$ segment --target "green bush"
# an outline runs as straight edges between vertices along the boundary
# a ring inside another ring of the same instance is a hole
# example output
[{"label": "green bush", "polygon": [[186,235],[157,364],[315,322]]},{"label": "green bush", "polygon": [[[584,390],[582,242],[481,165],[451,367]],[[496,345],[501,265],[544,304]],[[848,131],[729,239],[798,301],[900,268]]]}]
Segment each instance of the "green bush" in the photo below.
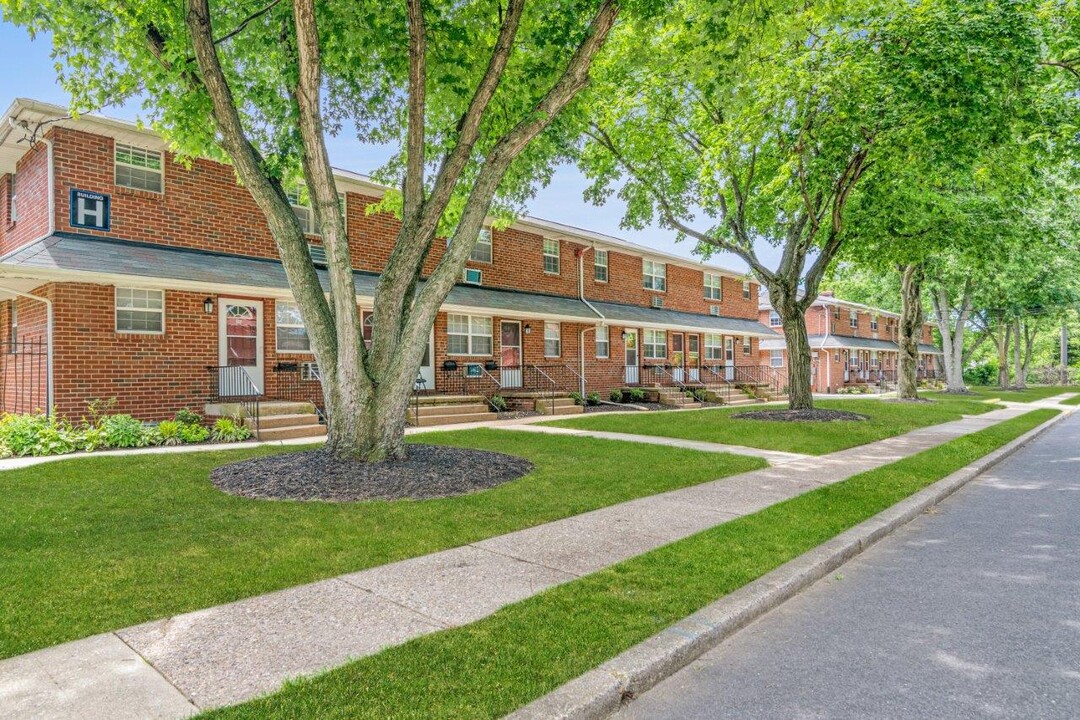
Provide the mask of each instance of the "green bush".
[{"label": "green bush", "polygon": [[963,378],[965,383],[971,385],[985,386],[996,384],[998,377],[998,366],[996,362],[988,362],[963,369]]},{"label": "green bush", "polygon": [[202,421],[202,416],[186,408],[183,408],[176,413],[174,417],[174,421],[182,425],[201,425]]},{"label": "green bush", "polygon": [[495,395],[490,398],[490,403],[497,412],[506,412],[508,408],[505,398],[499,395]]},{"label": "green bush", "polygon": [[601,400],[601,396],[599,392],[589,392],[586,396],[586,401],[588,405],[593,406],[599,405]]},{"label": "green bush", "polygon": [[612,389],[609,395],[610,401],[616,403],[623,403],[623,391],[620,389]]},{"label": "green bush", "polygon": [[215,421],[211,435],[216,442],[237,442],[245,440],[251,436],[251,432],[248,427],[239,421],[228,418],[219,418]]},{"label": "green bush", "polygon": [[183,426],[181,422],[174,420],[166,420],[159,423],[157,427],[157,439],[160,444],[168,446],[174,446],[182,443],[181,431]]},{"label": "green bush", "polygon": [[572,391],[569,395],[573,400],[575,404],[579,405],[583,405],[585,404],[583,396],[578,391]]},{"label": "green bush", "polygon": [[185,443],[199,443],[204,442],[210,437],[210,431],[201,425],[193,424],[182,424],[180,431],[181,440]]},{"label": "green bush", "polygon": [[127,414],[119,414],[107,416],[101,419],[99,426],[104,436],[104,446],[111,448],[131,448],[144,447],[150,444],[153,434],[145,428],[140,421]]},{"label": "green bush", "polygon": [[38,412],[29,414],[19,415],[5,414],[0,420],[0,450],[7,456],[42,456],[71,453],[83,446],[78,432],[65,421],[58,419],[54,415],[50,416]]},{"label": "green bush", "polygon": [[645,400],[645,393],[643,389],[638,388],[634,388],[630,390],[630,398],[631,402],[639,403]]}]

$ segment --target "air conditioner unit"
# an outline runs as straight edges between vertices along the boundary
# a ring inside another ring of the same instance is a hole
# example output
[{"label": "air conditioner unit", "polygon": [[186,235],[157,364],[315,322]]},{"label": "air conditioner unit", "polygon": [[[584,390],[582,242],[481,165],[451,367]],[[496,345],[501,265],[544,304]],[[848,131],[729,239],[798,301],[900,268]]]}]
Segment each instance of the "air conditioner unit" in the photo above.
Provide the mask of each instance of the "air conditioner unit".
[{"label": "air conditioner unit", "polygon": [[712,316],[720,316],[720,305],[709,305],[709,314]]},{"label": "air conditioner unit", "polygon": [[478,285],[482,285],[482,270],[470,268],[465,268],[463,272],[463,281],[468,284]]},{"label": "air conditioner unit", "polygon": [[664,302],[663,297],[659,296],[653,296],[651,300],[651,304],[653,308],[664,308]]},{"label": "air conditioner unit", "polygon": [[328,265],[325,246],[308,243],[308,250],[313,264],[318,267],[326,267]]},{"label": "air conditioner unit", "polygon": [[321,375],[317,363],[313,362],[304,362],[300,368],[302,380],[315,381],[321,381]]}]

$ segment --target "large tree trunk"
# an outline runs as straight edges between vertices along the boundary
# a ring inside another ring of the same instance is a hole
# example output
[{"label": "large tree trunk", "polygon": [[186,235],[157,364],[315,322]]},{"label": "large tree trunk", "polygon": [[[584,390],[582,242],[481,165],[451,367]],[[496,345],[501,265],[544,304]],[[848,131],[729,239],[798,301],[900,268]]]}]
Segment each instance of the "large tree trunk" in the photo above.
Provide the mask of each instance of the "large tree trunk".
[{"label": "large tree trunk", "polygon": [[899,399],[918,400],[917,383],[918,346],[923,320],[922,297],[922,285],[924,277],[924,271],[921,264],[909,264],[900,268],[901,272],[902,309],[899,324],[899,360],[897,382]]},{"label": "large tree trunk", "polygon": [[957,318],[953,327],[951,302],[946,288],[939,282],[931,295],[934,306],[935,319],[943,342],[943,359],[946,378],[946,393],[968,393],[963,377],[964,357],[964,338],[968,317],[971,307],[971,284],[970,279],[965,285],[960,305],[957,309]]},{"label": "large tree trunk", "polygon": [[1013,353],[1014,381],[1013,386],[1017,389],[1026,389],[1026,374],[1024,370],[1022,338],[1024,337],[1021,328],[1021,321],[1018,315],[1014,320],[1013,329],[1014,344]]},{"label": "large tree trunk", "polygon": [[781,316],[788,356],[788,385],[789,409],[794,410],[813,409],[812,386],[812,356],[804,316],[797,308],[788,308],[786,313],[782,310],[777,310]]},{"label": "large tree trunk", "polygon": [[997,330],[994,334],[994,339],[997,351],[998,363],[998,387],[1001,389],[1008,389],[1010,377],[1008,352],[1010,341],[1011,327],[1004,317],[999,318]]}]

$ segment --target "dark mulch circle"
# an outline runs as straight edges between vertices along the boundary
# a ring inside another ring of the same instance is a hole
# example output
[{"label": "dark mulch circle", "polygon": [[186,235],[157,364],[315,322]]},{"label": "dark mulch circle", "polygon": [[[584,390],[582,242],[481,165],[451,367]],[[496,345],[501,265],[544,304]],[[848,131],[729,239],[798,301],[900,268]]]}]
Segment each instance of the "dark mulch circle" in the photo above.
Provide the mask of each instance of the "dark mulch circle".
[{"label": "dark mulch circle", "polygon": [[731,415],[732,418],[783,422],[822,422],[845,421],[861,421],[868,420],[869,416],[847,411],[827,409],[813,409],[811,410],[775,410],[742,412]]},{"label": "dark mulch circle", "polygon": [[342,460],[322,450],[272,455],[221,466],[211,472],[211,482],[223,492],[252,498],[346,502],[363,500],[426,499],[455,496],[491,488],[523,476],[533,469],[532,463],[522,458],[488,451],[432,445],[409,444],[406,460],[369,463]]}]

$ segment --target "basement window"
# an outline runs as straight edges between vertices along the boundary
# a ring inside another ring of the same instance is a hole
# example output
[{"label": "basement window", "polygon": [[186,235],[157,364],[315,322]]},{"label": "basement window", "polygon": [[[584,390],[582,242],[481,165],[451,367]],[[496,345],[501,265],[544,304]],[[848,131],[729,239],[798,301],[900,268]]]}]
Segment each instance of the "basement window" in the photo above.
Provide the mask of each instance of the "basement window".
[{"label": "basement window", "polygon": [[155,151],[131,146],[126,144],[116,143],[114,151],[114,181],[118,186],[158,193],[163,193],[163,172],[162,153]]},{"label": "basement window", "polygon": [[115,324],[117,333],[146,334],[162,334],[164,330],[164,291],[116,287],[115,292]]}]

